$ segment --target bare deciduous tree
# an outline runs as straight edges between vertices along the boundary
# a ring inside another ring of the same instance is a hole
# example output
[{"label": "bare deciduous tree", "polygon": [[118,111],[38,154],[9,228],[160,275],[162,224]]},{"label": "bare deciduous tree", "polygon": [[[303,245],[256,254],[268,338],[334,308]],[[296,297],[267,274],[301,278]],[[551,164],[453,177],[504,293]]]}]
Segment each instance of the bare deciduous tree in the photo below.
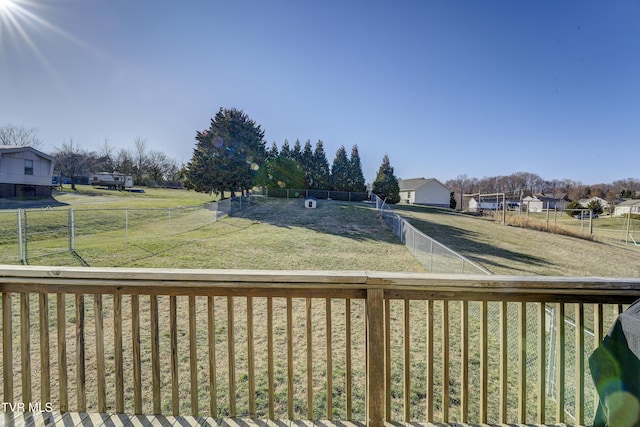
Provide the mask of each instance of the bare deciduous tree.
[{"label": "bare deciduous tree", "polygon": [[71,186],[72,190],[76,190],[75,184],[76,178],[80,177],[86,172],[87,154],[78,144],[74,143],[72,139],[69,139],[69,141],[64,143],[61,148],[57,148],[53,155],[56,166],[61,175],[68,176],[71,180]]},{"label": "bare deciduous tree", "polygon": [[0,145],[21,146],[29,146],[38,149],[42,148],[43,142],[38,138],[37,134],[38,130],[35,128],[28,129],[23,127],[19,127],[9,123],[0,127]]}]

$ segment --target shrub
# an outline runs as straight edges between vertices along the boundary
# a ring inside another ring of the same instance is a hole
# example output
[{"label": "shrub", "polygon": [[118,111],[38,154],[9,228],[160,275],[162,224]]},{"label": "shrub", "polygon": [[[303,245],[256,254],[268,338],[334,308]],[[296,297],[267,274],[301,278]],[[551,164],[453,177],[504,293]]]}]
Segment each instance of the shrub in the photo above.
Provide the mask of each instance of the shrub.
[{"label": "shrub", "polygon": [[577,201],[571,201],[567,206],[565,212],[568,216],[573,217],[581,214],[581,211],[578,209],[584,209],[582,205]]}]

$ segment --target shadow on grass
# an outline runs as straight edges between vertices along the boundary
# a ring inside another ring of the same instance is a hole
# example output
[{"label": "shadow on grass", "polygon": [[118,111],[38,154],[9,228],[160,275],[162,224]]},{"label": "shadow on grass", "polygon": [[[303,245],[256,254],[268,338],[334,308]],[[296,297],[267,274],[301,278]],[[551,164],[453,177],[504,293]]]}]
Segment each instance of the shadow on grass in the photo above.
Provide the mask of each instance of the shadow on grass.
[{"label": "shadow on grass", "polygon": [[233,217],[246,219],[288,229],[299,227],[326,234],[362,241],[380,241],[401,244],[398,240],[378,216],[372,204],[367,202],[355,202],[324,200],[317,200],[317,208],[305,208],[303,198],[297,199],[269,199],[264,202],[245,210],[234,213]]},{"label": "shadow on grass", "polygon": [[45,198],[14,198],[8,199],[6,198],[0,199],[0,210],[5,209],[43,209],[57,207],[68,206],[67,203],[60,202],[53,197],[47,197]]},{"label": "shadow on grass", "polygon": [[[518,251],[501,248],[490,243],[482,242],[478,233],[458,227],[429,220],[424,218],[425,213],[436,215],[446,215],[467,216],[467,215],[443,209],[412,206],[396,206],[395,210],[401,215],[405,212],[415,213],[423,216],[419,217],[414,215],[403,215],[411,224],[423,233],[462,255],[474,262],[481,264],[490,270],[494,267],[529,273],[531,272],[531,266],[547,266],[552,265],[548,260]],[[501,259],[506,261],[504,263],[500,262]]]}]

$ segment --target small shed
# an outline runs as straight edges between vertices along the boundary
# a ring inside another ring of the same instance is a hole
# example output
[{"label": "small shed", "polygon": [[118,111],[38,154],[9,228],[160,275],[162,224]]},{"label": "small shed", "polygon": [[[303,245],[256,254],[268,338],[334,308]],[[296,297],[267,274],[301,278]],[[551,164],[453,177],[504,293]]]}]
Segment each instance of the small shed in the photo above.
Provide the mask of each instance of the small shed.
[{"label": "small shed", "polygon": [[315,197],[311,196],[304,198],[304,204],[305,208],[310,208],[315,209],[317,206],[317,200]]}]

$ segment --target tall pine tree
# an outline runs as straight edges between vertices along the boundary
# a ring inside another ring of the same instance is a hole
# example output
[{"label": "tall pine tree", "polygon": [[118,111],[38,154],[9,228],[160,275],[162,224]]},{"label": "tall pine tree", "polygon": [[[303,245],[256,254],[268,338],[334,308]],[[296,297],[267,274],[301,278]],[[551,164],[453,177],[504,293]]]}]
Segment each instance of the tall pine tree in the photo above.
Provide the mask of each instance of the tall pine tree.
[{"label": "tall pine tree", "polygon": [[330,170],[329,165],[323,145],[323,141],[318,140],[315,147],[313,158],[313,167],[310,172],[312,176],[313,185],[312,189],[326,190],[326,189],[330,188]]},{"label": "tall pine tree", "polygon": [[253,185],[256,172],[264,162],[266,156],[264,136],[264,131],[241,110],[221,108],[211,122],[210,129],[196,133],[196,144],[192,159],[187,165],[185,172],[186,181],[185,186],[200,192],[220,193],[229,190],[234,197],[236,190],[249,190]]},{"label": "tall pine tree", "polygon": [[304,146],[301,157],[301,165],[305,173],[305,177],[304,179],[305,185],[304,189],[310,189],[314,188],[312,171],[313,167],[314,157],[310,140],[307,140]]},{"label": "tall pine tree", "polygon": [[349,161],[349,171],[348,175],[349,177],[349,191],[356,192],[365,192],[366,188],[365,179],[362,171],[361,160],[359,155],[358,146],[354,145],[352,148],[351,155]]},{"label": "tall pine tree", "polygon": [[349,160],[344,146],[341,146],[337,151],[331,169],[331,190],[338,191],[349,191],[349,175],[350,169]]},{"label": "tall pine tree", "polygon": [[387,154],[385,154],[375,180],[372,186],[372,192],[384,200],[389,204],[397,204],[400,200],[398,180],[394,174],[394,168],[391,166],[389,158]]}]

